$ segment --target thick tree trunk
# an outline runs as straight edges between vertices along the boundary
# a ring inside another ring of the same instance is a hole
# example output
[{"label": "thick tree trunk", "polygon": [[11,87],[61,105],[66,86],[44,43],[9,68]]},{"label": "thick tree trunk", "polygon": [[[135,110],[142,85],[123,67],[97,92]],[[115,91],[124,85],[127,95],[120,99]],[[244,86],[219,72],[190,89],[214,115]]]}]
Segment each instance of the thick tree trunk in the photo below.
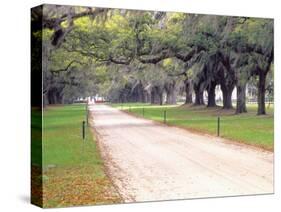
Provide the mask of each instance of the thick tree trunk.
[{"label": "thick tree trunk", "polygon": [[132,102],[137,102],[138,100],[138,96],[137,87],[135,88],[131,91],[130,91],[128,95],[129,95],[129,101]]},{"label": "thick tree trunk", "polygon": [[177,103],[176,100],[176,95],[177,97],[176,92],[177,91],[173,90],[168,92],[167,93],[167,97],[166,104],[171,104],[172,105]]},{"label": "thick tree trunk", "polygon": [[166,100],[166,104],[176,104],[176,99],[177,95],[176,88],[176,82],[174,81],[170,82],[172,83],[167,83],[165,86],[165,88],[167,96]]},{"label": "thick tree trunk", "polygon": [[136,90],[136,97],[137,95],[136,101],[139,102],[145,102],[144,91],[144,89],[142,83],[141,82],[137,85]]},{"label": "thick tree trunk", "polygon": [[155,100],[154,101],[155,97],[155,92],[153,90],[152,88],[151,93],[151,102],[150,100],[151,104],[154,104]]},{"label": "thick tree trunk", "polygon": [[159,105],[163,105],[163,93],[159,94],[161,93],[158,93],[159,97],[160,100]]},{"label": "thick tree trunk", "polygon": [[55,100],[55,95],[52,89],[50,89],[47,94],[48,98],[48,103],[51,104],[55,104],[56,98]]},{"label": "thick tree trunk", "polygon": [[124,88],[122,90],[120,95],[122,100],[122,102],[131,102],[133,101],[133,97],[131,93],[130,94],[131,89],[131,85],[127,84],[126,84]]},{"label": "thick tree trunk", "polygon": [[163,103],[163,89],[162,89],[158,86],[154,86],[152,87],[151,96],[151,104],[157,104],[162,105]]},{"label": "thick tree trunk", "polygon": [[232,94],[234,87],[234,85],[230,84],[232,85],[227,86],[223,84],[221,84],[221,88],[223,95],[223,109],[231,109],[233,108],[232,103]]},{"label": "thick tree trunk", "polygon": [[266,77],[266,73],[260,72],[259,76],[258,89],[258,108],[257,115],[262,115],[266,114],[265,107],[265,91]]},{"label": "thick tree trunk", "polygon": [[188,80],[188,79],[184,81],[185,85],[185,91],[186,95],[185,104],[190,104],[194,103],[192,101],[192,84],[191,80]]},{"label": "thick tree trunk", "polygon": [[232,103],[232,91],[234,90],[227,90],[223,92],[223,109],[231,109],[233,108]]},{"label": "thick tree trunk", "polygon": [[195,90],[195,101],[194,105],[204,105],[203,94],[203,90],[202,92],[199,88],[198,90]]},{"label": "thick tree trunk", "polygon": [[48,103],[51,104],[61,104],[63,99],[63,96],[62,96],[60,91],[59,91],[55,88],[51,89],[50,88],[48,92],[47,93]]},{"label": "thick tree trunk", "polygon": [[214,82],[212,82],[210,86],[209,86],[207,91],[208,93],[208,102],[207,107],[214,107],[216,106],[215,93],[216,83]]},{"label": "thick tree trunk", "polygon": [[200,97],[200,103],[201,105],[205,105],[204,99],[204,95],[202,94],[204,94],[204,90],[200,90],[199,99]]},{"label": "thick tree trunk", "polygon": [[119,102],[124,103],[128,102],[127,96],[124,91],[122,91],[119,97]]},{"label": "thick tree trunk", "polygon": [[246,113],[247,112],[246,105],[246,84],[245,83],[237,85],[237,99],[236,110],[236,114],[242,113]]},{"label": "thick tree trunk", "polygon": [[146,90],[144,90],[144,103],[151,102],[151,92]]},{"label": "thick tree trunk", "polygon": [[200,97],[200,101],[202,105],[205,105],[204,98],[204,92],[205,88],[206,88],[204,83],[201,83],[200,88],[200,94],[201,92]]},{"label": "thick tree trunk", "polygon": [[62,104],[63,102],[63,97],[61,93],[62,92],[57,92],[56,95],[56,100],[57,104]]},{"label": "thick tree trunk", "polygon": [[195,93],[195,100],[194,105],[200,105],[200,93],[199,89],[194,89]]},{"label": "thick tree trunk", "polygon": [[200,84],[194,85],[195,97],[195,101],[194,105],[204,105],[204,101],[203,97],[204,87],[202,83],[198,83]]},{"label": "thick tree trunk", "polygon": [[144,90],[144,103],[150,102],[149,95],[149,93],[148,92]]}]

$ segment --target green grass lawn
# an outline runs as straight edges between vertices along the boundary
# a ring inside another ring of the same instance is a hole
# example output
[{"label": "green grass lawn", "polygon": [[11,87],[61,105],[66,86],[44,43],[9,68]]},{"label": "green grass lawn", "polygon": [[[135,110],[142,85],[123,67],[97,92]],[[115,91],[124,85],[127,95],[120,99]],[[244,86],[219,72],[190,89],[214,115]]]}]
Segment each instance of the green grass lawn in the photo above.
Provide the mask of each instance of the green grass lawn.
[{"label": "green grass lawn", "polygon": [[[84,141],[82,138],[82,123],[85,119],[85,106],[81,105],[72,105],[66,106],[49,107],[44,111],[43,120],[43,167],[45,168],[55,165],[56,167],[67,166],[92,165],[101,166],[102,162],[100,157],[97,151],[97,148],[92,134],[88,127],[86,130],[86,136]],[[103,171],[101,169],[97,169],[98,174]]]},{"label": "green grass lawn", "polygon": [[31,152],[31,161],[32,165],[34,165],[38,167],[41,167],[42,163],[42,141],[41,143],[42,137],[42,118],[41,109],[39,108],[32,108],[31,115],[31,141],[32,139],[31,147],[32,151]]},{"label": "green grass lawn", "polygon": [[185,128],[194,131],[206,133],[213,135],[217,135],[217,117],[220,116],[220,136],[232,140],[252,145],[261,147],[268,150],[273,150],[274,132],[274,118],[272,105],[267,111],[268,115],[260,116],[256,115],[257,105],[248,105],[248,113],[239,115],[235,115],[235,110],[223,110],[219,107],[213,108],[207,108],[204,106],[178,105],[163,105],[163,106],[138,103],[125,103],[123,104],[112,104],[112,106],[126,111],[142,117],[144,111],[144,116],[145,118],[163,122],[164,120],[164,110],[166,110],[167,117],[166,118],[168,125],[173,125]]},{"label": "green grass lawn", "polygon": [[31,177],[31,202],[36,205],[41,206],[42,204],[42,153],[42,113],[41,108],[36,107],[32,107],[31,114]]},{"label": "green grass lawn", "polygon": [[91,128],[86,128],[86,137],[83,141],[81,132],[82,121],[85,120],[85,105],[81,104],[75,104],[77,105],[57,106],[48,107],[44,110],[43,117],[43,185],[44,195],[43,199],[44,207],[59,207],[75,205],[84,205],[120,202],[120,199],[113,187],[111,182],[105,174],[104,165],[97,148],[96,142],[92,134]]}]

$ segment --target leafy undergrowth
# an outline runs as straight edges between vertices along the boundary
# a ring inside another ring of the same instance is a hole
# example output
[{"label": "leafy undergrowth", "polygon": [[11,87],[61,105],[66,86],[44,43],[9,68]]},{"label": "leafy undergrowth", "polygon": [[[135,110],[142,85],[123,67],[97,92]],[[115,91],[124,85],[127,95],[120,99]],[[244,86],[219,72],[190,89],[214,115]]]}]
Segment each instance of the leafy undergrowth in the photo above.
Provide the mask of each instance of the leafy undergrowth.
[{"label": "leafy undergrowth", "polygon": [[41,206],[43,205],[43,199],[42,182],[42,171],[41,167],[40,167],[36,165],[32,165],[31,168],[31,202],[36,205]]},{"label": "leafy undergrowth", "polygon": [[82,123],[85,119],[85,105],[79,104],[74,105],[55,106],[44,109],[43,122],[43,173],[42,177],[43,185],[43,207],[47,208],[54,207],[61,207],[81,205],[108,204],[117,203],[122,201],[109,178],[105,173],[105,168],[97,146],[96,141],[90,128],[86,128],[86,137],[83,141],[81,131]]},{"label": "leafy undergrowth", "polygon": [[112,106],[133,114],[149,119],[161,122],[164,122],[164,111],[166,111],[166,124],[176,126],[200,133],[205,133],[213,135],[217,135],[217,129],[218,115],[220,118],[220,136],[231,140],[256,146],[272,151],[274,146],[273,144],[274,140],[274,115],[272,107],[267,109],[267,115],[258,116],[256,115],[257,107],[256,105],[248,105],[248,113],[236,115],[234,109],[224,110],[220,107],[206,108],[206,106],[180,105],[154,105],[139,103],[126,103],[122,104],[113,104]]},{"label": "leafy undergrowth", "polygon": [[95,177],[95,168],[90,166],[80,167],[56,168],[51,168],[47,171],[43,173],[44,195],[43,199],[44,207],[63,207],[67,206],[88,205],[118,203],[122,201],[119,196],[116,192],[111,182],[105,175],[101,177]]}]

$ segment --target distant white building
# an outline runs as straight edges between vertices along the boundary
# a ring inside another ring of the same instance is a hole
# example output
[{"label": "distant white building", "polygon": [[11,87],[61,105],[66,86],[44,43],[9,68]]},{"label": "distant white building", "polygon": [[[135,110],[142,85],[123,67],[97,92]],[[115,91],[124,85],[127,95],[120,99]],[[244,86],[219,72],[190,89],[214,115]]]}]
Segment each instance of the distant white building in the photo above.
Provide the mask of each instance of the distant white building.
[{"label": "distant white building", "polygon": [[97,94],[96,95],[91,97],[92,104],[93,103],[105,102],[106,100],[104,97]]}]

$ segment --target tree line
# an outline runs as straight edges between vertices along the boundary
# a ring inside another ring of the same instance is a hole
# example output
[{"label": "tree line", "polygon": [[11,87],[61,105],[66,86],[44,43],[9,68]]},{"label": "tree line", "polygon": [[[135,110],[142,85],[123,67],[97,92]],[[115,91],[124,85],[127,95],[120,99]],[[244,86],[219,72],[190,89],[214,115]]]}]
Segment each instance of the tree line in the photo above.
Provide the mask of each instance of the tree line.
[{"label": "tree line", "polygon": [[[232,101],[232,93],[235,87],[237,88],[237,96],[236,113],[242,113],[247,112],[246,103],[246,85],[250,82],[256,85],[258,106],[257,115],[266,114],[265,101],[266,92],[273,93],[273,65],[274,61],[273,36],[273,20],[271,19],[178,13],[170,12],[144,11],[49,5],[42,10],[32,14],[33,36],[34,40],[42,39],[43,47],[43,59],[42,63],[44,83],[43,90],[45,104],[54,104],[74,101],[77,97],[93,95],[97,93],[106,97],[111,101],[124,102],[132,101],[141,102],[150,102],[154,104],[164,104],[163,96],[165,92],[167,104],[175,104],[179,93],[185,94],[185,103],[197,105],[206,104],[208,108],[216,106],[216,96],[215,88],[219,84],[223,97],[223,109],[233,108]],[[207,102],[204,101],[203,95],[206,91],[208,95]],[[193,102],[192,93],[196,96]]]}]

